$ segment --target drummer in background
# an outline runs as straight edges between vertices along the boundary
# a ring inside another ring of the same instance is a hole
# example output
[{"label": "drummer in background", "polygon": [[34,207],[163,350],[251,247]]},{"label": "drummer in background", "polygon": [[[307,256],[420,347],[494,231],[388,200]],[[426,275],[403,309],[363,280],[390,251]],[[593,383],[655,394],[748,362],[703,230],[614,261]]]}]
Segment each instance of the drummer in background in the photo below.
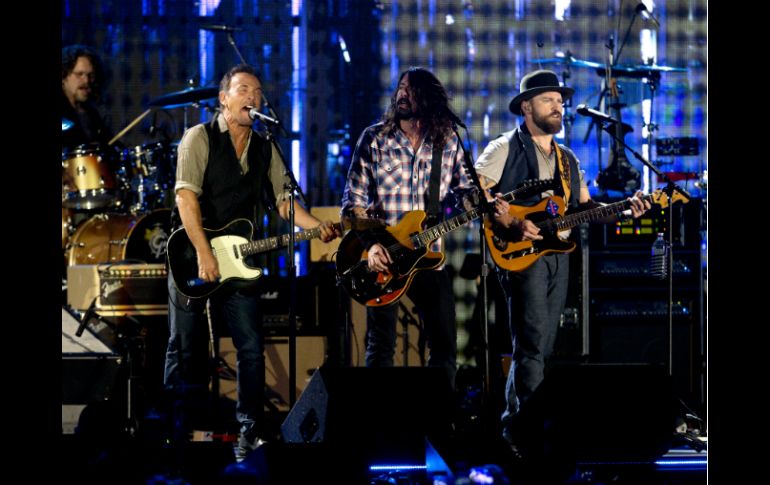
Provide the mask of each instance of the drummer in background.
[{"label": "drummer in background", "polygon": [[[96,104],[100,97],[100,91],[103,79],[103,73],[102,62],[94,50],[86,46],[80,45],[73,45],[62,48],[62,84],[61,113],[63,126],[62,137],[62,148],[72,148],[82,144],[87,144],[97,142],[102,145],[106,145],[111,136],[99,111]],[[68,122],[74,123],[71,127],[64,129]]]}]

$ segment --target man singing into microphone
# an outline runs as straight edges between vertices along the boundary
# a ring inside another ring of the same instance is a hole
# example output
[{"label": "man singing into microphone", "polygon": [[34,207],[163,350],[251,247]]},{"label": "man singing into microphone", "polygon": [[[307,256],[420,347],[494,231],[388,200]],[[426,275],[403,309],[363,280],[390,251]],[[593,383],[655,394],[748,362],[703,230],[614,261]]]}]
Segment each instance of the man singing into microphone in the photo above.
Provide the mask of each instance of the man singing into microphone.
[{"label": "man singing into microphone", "polygon": [[[172,219],[175,229],[181,223],[196,251],[198,278],[208,282],[215,282],[220,276],[219,264],[202,228],[219,229],[235,219],[245,218],[259,228],[266,212],[274,207],[283,219],[288,219],[289,206],[288,181],[281,161],[272,144],[253,131],[249,110],[262,103],[262,84],[252,66],[241,64],[230,69],[221,80],[219,95],[221,110],[209,123],[196,125],[185,133],[179,145],[175,189],[176,196]],[[209,332],[205,314],[206,298],[190,299],[178,292],[170,270],[168,281],[170,337],[167,350],[164,382],[174,401],[174,441],[182,447],[193,425],[202,425],[196,418],[205,417],[209,372],[208,358]],[[263,436],[264,350],[258,291],[252,286],[236,288],[227,283],[209,296],[209,316],[216,322],[224,320],[228,325],[237,353],[237,397],[236,414],[241,434],[235,458],[240,462],[249,451],[261,445]],[[305,229],[320,227],[321,238],[328,242],[337,235],[331,221],[321,222],[295,202],[295,223]],[[198,417],[191,410],[205,411]]]},{"label": "man singing into microphone", "polygon": [[[510,111],[525,118],[518,128],[504,133],[490,142],[477,161],[476,167],[483,189],[491,189],[496,194],[494,204],[494,220],[497,235],[512,241],[543,239],[539,229],[530,219],[516,220],[508,212],[509,206],[500,195],[512,191],[522,181],[532,179],[557,179],[557,189],[515,203],[531,206],[544,196],[558,195],[567,203],[570,213],[600,205],[591,200],[578,160],[573,152],[566,147],[555,143],[553,136],[561,130],[564,100],[570,98],[574,92],[572,88],[560,86],[557,75],[551,71],[539,70],[523,76],[520,85],[520,92],[509,104]],[[569,256],[565,253],[550,253],[539,258],[532,266],[520,272],[510,272],[498,268],[498,277],[507,299],[510,332],[512,337],[513,358],[506,384],[506,407],[502,417],[503,436],[518,453],[513,418],[542,380],[546,361],[552,351],[560,318],[566,302],[568,283]],[[642,193],[638,192],[630,200],[632,217],[638,217],[650,208],[650,203],[639,199]],[[570,234],[565,231],[558,236],[565,238]]]}]

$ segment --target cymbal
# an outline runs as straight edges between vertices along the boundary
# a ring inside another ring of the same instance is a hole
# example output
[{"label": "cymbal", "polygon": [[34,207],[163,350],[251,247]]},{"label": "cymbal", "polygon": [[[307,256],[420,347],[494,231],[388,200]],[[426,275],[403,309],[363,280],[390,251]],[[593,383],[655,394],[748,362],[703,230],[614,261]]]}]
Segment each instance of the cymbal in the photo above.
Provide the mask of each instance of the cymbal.
[{"label": "cymbal", "polygon": [[62,117],[62,122],[61,127],[62,125],[62,131],[64,131],[68,130],[74,126],[74,122],[66,118]]},{"label": "cymbal", "polygon": [[[611,69],[615,76],[622,77],[640,78],[659,77],[663,73],[678,73],[687,72],[688,68],[682,68],[658,65],[617,65]],[[605,72],[605,66],[600,66],[597,70],[598,75],[604,76]]]},{"label": "cymbal", "polygon": [[172,92],[154,99],[147,105],[150,107],[159,107],[168,108],[179,107],[202,100],[217,97],[219,92],[218,87],[193,87],[176,92]]},{"label": "cymbal", "polygon": [[567,64],[571,66],[579,67],[592,68],[598,68],[603,67],[603,64],[591,61],[577,59],[571,56],[556,56],[558,57],[550,58],[534,59],[529,61],[530,63],[539,64],[552,64],[556,63],[563,64]]}]

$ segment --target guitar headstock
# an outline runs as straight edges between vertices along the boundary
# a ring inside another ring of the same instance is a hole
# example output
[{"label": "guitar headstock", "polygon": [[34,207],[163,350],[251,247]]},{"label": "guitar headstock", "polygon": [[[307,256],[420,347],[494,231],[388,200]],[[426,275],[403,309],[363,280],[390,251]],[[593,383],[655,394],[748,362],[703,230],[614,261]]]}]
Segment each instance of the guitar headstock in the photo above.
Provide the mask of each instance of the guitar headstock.
[{"label": "guitar headstock", "polygon": [[666,208],[671,203],[675,203],[680,201],[684,203],[689,202],[689,198],[685,196],[681,193],[675,190],[673,194],[669,199],[669,197],[664,190],[659,189],[650,194],[650,198],[652,203],[657,204],[661,206],[661,208]]}]

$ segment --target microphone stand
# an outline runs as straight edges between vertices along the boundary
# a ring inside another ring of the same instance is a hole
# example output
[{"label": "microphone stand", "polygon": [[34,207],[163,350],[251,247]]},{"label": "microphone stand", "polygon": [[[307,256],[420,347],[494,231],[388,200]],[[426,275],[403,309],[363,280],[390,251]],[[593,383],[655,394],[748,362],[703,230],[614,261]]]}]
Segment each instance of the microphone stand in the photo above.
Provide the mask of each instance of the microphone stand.
[{"label": "microphone stand", "polygon": [[480,292],[482,335],[482,341],[485,356],[484,367],[484,400],[488,403],[492,402],[490,366],[489,330],[487,277],[489,273],[489,267],[486,256],[487,252],[485,233],[486,216],[492,213],[492,206],[486,198],[473,163],[470,150],[466,148],[457,128],[453,126],[453,131],[457,135],[459,144],[463,147],[464,156],[463,161],[467,173],[478,190],[478,200],[476,204],[479,208],[482,215],[479,219],[480,223],[479,232],[481,259],[481,279]]},{"label": "microphone stand", "polygon": [[621,137],[618,137],[614,131],[614,123],[606,122],[603,121],[599,123],[600,128],[610,135],[618,144],[632,153],[636,159],[640,161],[645,165],[661,179],[666,182],[666,187],[663,191],[667,194],[668,200],[668,228],[666,237],[667,253],[667,261],[668,271],[666,276],[668,281],[668,291],[667,312],[669,336],[668,337],[668,365],[669,375],[673,375],[673,260],[673,203],[672,198],[674,191],[678,192],[688,199],[691,199],[691,195],[684,189],[675,184],[666,174],[660,171],[656,165],[646,159],[635,150],[628,146]]},{"label": "microphone stand", "polygon": [[232,46],[240,60],[242,64],[247,64],[247,63],[242,55],[235,42],[234,38],[232,34],[232,30],[227,30],[227,37],[228,43]]},{"label": "microphone stand", "polygon": [[[288,259],[289,297],[289,404],[292,408],[296,401],[296,283],[295,246],[295,194],[303,204],[307,205],[307,199],[299,186],[289,165],[273,133],[268,126],[268,137],[284,166],[284,174],[288,179],[284,187],[289,193],[289,221],[290,228],[287,252]],[[278,121],[277,114],[270,110],[274,118]]]},{"label": "microphone stand", "polygon": [[[262,98],[265,106],[267,107],[271,117],[275,119],[279,122],[278,126],[280,135],[287,138],[289,137],[289,135],[283,126],[277,114],[265,96],[263,94]],[[248,64],[243,56],[234,39],[232,35],[232,31],[228,30],[227,33],[227,39],[229,43],[235,51],[236,54],[240,60],[244,64]],[[305,197],[302,197],[303,202]],[[285,158],[284,161],[285,164]]]}]

